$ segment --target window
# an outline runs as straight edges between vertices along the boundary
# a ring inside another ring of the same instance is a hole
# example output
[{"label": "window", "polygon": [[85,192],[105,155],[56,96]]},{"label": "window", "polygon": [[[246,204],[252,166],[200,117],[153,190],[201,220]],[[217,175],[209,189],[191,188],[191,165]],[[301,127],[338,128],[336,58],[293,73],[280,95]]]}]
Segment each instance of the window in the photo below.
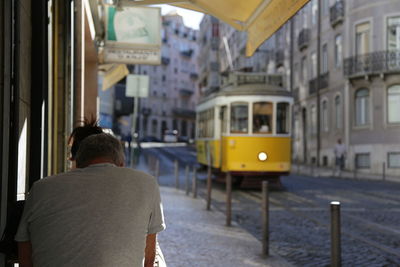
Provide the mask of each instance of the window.
[{"label": "window", "polygon": [[326,44],[324,44],[322,48],[322,73],[327,73],[328,71],[328,45]]},{"label": "window", "polygon": [[311,78],[315,78],[317,75],[317,57],[316,52],[312,52],[311,57]]},{"label": "window", "polygon": [[390,51],[396,50],[400,50],[400,16],[396,17],[392,17],[388,18],[387,31],[387,49]]},{"label": "window", "polygon": [[278,134],[288,134],[289,132],[289,121],[290,107],[289,103],[278,103],[277,106],[277,113],[276,132]]},{"label": "window", "polygon": [[370,42],[370,24],[368,21],[367,23],[363,23],[356,26],[356,47],[356,55],[360,55],[365,54],[370,52],[370,46],[369,48]]},{"label": "window", "polygon": [[329,14],[329,8],[330,8],[329,4],[329,0],[322,0],[322,12],[324,16],[328,16]]},{"label": "window", "polygon": [[335,67],[339,68],[340,66],[341,68],[342,60],[342,38],[340,34],[335,36],[335,49],[334,53],[335,59]]},{"label": "window", "polygon": [[268,102],[259,102],[253,104],[253,133],[258,134],[268,133],[272,133],[272,128],[273,108],[273,104]]},{"label": "window", "polygon": [[152,122],[152,134],[155,135],[157,134],[157,129],[158,123],[156,119],[153,119]]},{"label": "window", "polygon": [[388,88],[388,101],[387,99],[388,105],[388,122],[391,123],[400,123],[400,104],[399,106],[400,100],[400,85],[395,85]]},{"label": "window", "polygon": [[355,98],[355,106],[356,126],[361,126],[369,124],[369,90],[365,88],[356,91]]},{"label": "window", "polygon": [[400,168],[400,152],[389,152],[388,155],[388,168]]},{"label": "window", "polygon": [[316,106],[314,105],[312,105],[310,110],[310,114],[311,118],[310,121],[311,125],[310,126],[310,130],[311,134],[316,134],[317,130],[316,124],[317,120]]},{"label": "window", "polygon": [[248,104],[243,102],[235,102],[237,103],[232,103],[231,108],[231,123],[230,127],[231,133],[248,133]]},{"label": "window", "polygon": [[340,129],[342,124],[341,121],[342,117],[341,108],[341,103],[340,96],[336,96],[335,99],[335,125],[336,129]]},{"label": "window", "polygon": [[300,64],[296,63],[294,65],[294,71],[293,75],[294,75],[293,79],[294,81],[294,85],[293,87],[295,88],[299,86],[298,83],[299,85],[299,67],[298,65]]},{"label": "window", "polygon": [[304,83],[307,79],[307,58],[305,57],[303,57],[301,63],[301,78]]},{"label": "window", "polygon": [[328,103],[325,99],[322,103],[322,108],[321,106],[322,112],[322,127],[323,131],[327,132],[329,130],[328,123]]},{"label": "window", "polygon": [[228,117],[227,108],[226,106],[222,106],[220,112],[220,118],[222,122],[222,133],[227,133],[228,131]]},{"label": "window", "polygon": [[370,168],[370,154],[368,153],[358,153],[357,155],[356,153],[355,164],[357,169],[368,168]]},{"label": "window", "polygon": [[312,23],[314,26],[317,22],[318,18],[318,1],[316,0],[312,0]]}]

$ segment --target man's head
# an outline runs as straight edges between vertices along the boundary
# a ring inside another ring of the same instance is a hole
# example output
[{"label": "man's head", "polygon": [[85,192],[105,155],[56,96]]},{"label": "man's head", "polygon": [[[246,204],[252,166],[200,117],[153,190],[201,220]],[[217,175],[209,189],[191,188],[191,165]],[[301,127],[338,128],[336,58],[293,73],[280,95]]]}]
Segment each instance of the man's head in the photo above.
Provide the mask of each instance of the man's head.
[{"label": "man's head", "polygon": [[118,166],[124,166],[124,156],[123,149],[119,140],[108,134],[102,133],[100,134],[96,134],[86,137],[81,143],[79,147],[78,151],[76,155],[76,164],[78,168],[84,168],[92,164],[103,163],[112,163]]},{"label": "man's head", "polygon": [[87,120],[83,121],[83,124],[74,128],[68,140],[68,145],[72,146],[71,147],[71,154],[69,159],[72,161],[75,161],[77,152],[79,148],[81,142],[87,137],[94,134],[98,134],[103,133],[103,131],[101,127],[100,127],[95,119],[91,119],[93,120]]},{"label": "man's head", "polygon": [[340,144],[342,143],[341,138],[340,137],[337,141],[339,145]]}]

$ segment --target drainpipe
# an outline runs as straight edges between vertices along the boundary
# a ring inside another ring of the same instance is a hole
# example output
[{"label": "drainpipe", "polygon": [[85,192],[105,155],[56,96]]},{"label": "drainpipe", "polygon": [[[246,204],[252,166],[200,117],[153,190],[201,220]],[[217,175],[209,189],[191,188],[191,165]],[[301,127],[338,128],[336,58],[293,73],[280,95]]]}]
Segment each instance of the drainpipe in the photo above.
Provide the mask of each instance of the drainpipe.
[{"label": "drainpipe", "polygon": [[321,36],[320,38],[321,32],[321,0],[318,0],[318,10],[317,31],[317,78],[316,83],[317,91],[316,89],[317,95],[317,149],[316,164],[318,168],[320,165],[320,160],[321,138],[321,129],[320,103],[320,83],[321,69],[320,71],[321,65]]}]

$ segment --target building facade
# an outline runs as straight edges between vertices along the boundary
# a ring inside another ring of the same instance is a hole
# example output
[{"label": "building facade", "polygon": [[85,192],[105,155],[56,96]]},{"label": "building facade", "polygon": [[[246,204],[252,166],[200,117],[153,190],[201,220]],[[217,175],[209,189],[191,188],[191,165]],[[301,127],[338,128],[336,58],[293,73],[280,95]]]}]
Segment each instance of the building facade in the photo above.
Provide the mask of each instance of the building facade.
[{"label": "building facade", "polygon": [[163,16],[162,39],[162,62],[161,66],[149,66],[147,65],[135,66],[135,72],[140,74],[149,75],[150,79],[149,97],[140,99],[139,136],[153,136],[162,139],[166,130],[176,130],[179,136],[183,138],[194,138],[195,126],[195,108],[199,94],[197,58],[198,52],[198,31],[185,26],[182,17],[175,13],[171,13]]},{"label": "building facade", "polygon": [[347,1],[311,0],[284,28],[283,36],[293,36],[282,41],[284,56],[290,55],[288,60],[283,63],[283,67],[290,70],[296,104],[294,111],[294,127],[293,160],[299,162],[333,167],[335,163],[333,148],[338,139],[342,139],[347,148],[346,168],[353,171],[377,174],[400,175],[400,6],[397,0],[383,2],[351,0]]}]

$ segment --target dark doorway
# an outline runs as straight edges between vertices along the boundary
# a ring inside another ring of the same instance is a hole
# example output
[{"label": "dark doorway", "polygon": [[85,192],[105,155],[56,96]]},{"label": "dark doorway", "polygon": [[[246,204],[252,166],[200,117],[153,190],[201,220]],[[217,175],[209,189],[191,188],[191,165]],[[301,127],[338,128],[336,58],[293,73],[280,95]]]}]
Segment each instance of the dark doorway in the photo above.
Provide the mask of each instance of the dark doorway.
[{"label": "dark doorway", "polygon": [[302,123],[303,135],[303,163],[307,163],[307,128],[307,115],[306,108],[303,108],[302,111],[302,119],[303,125]]}]

